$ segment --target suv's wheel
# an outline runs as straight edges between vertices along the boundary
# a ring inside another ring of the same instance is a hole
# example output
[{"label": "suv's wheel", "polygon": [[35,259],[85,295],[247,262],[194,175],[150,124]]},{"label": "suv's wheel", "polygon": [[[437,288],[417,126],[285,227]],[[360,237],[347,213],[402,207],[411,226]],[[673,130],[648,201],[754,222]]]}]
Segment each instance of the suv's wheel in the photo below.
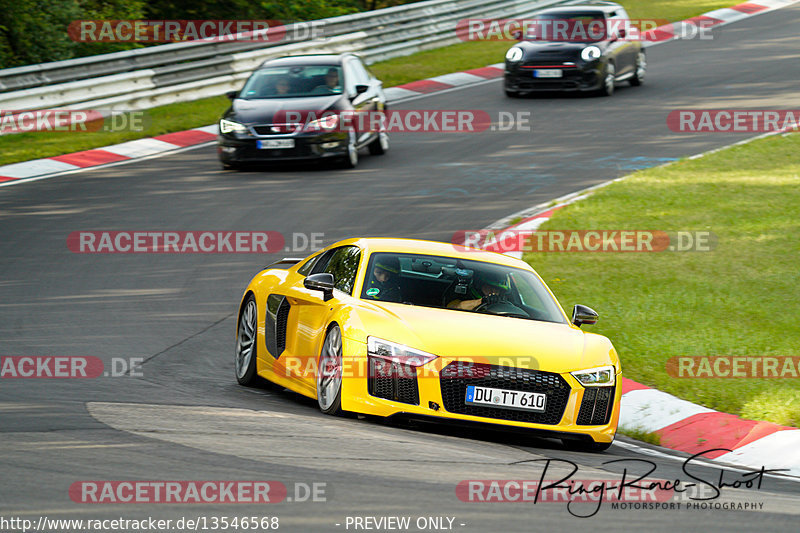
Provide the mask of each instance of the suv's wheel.
[{"label": "suv's wheel", "polygon": [[389,148],[389,141],[388,134],[382,131],[378,133],[377,138],[371,142],[368,146],[369,151],[371,155],[384,155]]},{"label": "suv's wheel", "polygon": [[644,81],[646,74],[647,65],[646,60],[646,54],[642,49],[637,56],[635,68],[635,73],[633,77],[628,81],[631,86],[640,86]]},{"label": "suv's wheel", "polygon": [[604,96],[612,96],[614,92],[616,80],[615,81],[616,72],[614,63],[609,62],[606,66],[603,76],[603,82],[600,89],[600,94]]}]

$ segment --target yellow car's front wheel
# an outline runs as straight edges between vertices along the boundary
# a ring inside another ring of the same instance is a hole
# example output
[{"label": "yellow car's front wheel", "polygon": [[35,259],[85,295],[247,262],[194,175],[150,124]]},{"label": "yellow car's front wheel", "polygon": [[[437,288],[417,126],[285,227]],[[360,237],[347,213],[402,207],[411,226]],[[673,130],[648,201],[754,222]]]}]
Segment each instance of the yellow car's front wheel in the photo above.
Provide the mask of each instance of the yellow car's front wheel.
[{"label": "yellow car's front wheel", "polygon": [[244,385],[254,385],[258,379],[256,371],[257,329],[257,308],[254,296],[250,294],[245,302],[240,315],[237,331],[237,337],[235,359],[235,370],[238,383]]},{"label": "yellow car's front wheel", "polygon": [[326,414],[337,415],[341,413],[341,404],[342,368],[342,340],[340,328],[337,324],[333,324],[329,329],[324,342],[319,360],[316,383],[318,404],[321,411]]}]

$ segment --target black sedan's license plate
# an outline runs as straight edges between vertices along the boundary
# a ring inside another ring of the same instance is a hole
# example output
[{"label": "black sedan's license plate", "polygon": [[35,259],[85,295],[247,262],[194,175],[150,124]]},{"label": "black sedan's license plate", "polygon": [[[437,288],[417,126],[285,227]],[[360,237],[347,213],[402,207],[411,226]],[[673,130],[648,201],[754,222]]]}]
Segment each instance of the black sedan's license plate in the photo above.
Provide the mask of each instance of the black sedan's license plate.
[{"label": "black sedan's license plate", "polygon": [[525,392],[477,386],[467,386],[466,398],[465,403],[475,405],[480,405],[492,407],[505,408],[524,410],[539,412],[544,412],[546,405],[546,395],[541,393]]},{"label": "black sedan's license plate", "polygon": [[295,139],[271,139],[269,140],[257,140],[257,149],[290,149],[295,147]]}]

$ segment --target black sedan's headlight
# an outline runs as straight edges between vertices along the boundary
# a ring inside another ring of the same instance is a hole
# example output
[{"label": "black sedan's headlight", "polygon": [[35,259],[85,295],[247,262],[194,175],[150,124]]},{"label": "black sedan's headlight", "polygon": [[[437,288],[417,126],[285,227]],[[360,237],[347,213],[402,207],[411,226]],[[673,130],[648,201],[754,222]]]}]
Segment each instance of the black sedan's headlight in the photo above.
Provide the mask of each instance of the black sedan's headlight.
[{"label": "black sedan's headlight", "polygon": [[247,133],[247,127],[237,122],[226,119],[221,119],[219,123],[219,128],[221,133],[225,134],[232,133]]}]

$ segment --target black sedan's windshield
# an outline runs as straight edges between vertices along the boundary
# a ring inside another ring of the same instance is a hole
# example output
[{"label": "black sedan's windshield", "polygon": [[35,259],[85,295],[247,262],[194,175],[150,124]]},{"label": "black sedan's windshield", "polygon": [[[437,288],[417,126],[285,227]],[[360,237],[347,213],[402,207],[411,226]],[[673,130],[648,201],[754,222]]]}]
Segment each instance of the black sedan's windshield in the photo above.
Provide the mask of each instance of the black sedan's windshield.
[{"label": "black sedan's windshield", "polygon": [[342,76],[341,67],[333,65],[305,65],[301,66],[268,67],[255,71],[247,81],[239,96],[244,99],[287,98],[319,96],[342,94]]},{"label": "black sedan's windshield", "polygon": [[392,253],[372,253],[361,293],[362,299],[491,314],[552,322],[565,323],[564,318],[552,296],[536,275],[529,271],[486,262],[427,255]]}]

